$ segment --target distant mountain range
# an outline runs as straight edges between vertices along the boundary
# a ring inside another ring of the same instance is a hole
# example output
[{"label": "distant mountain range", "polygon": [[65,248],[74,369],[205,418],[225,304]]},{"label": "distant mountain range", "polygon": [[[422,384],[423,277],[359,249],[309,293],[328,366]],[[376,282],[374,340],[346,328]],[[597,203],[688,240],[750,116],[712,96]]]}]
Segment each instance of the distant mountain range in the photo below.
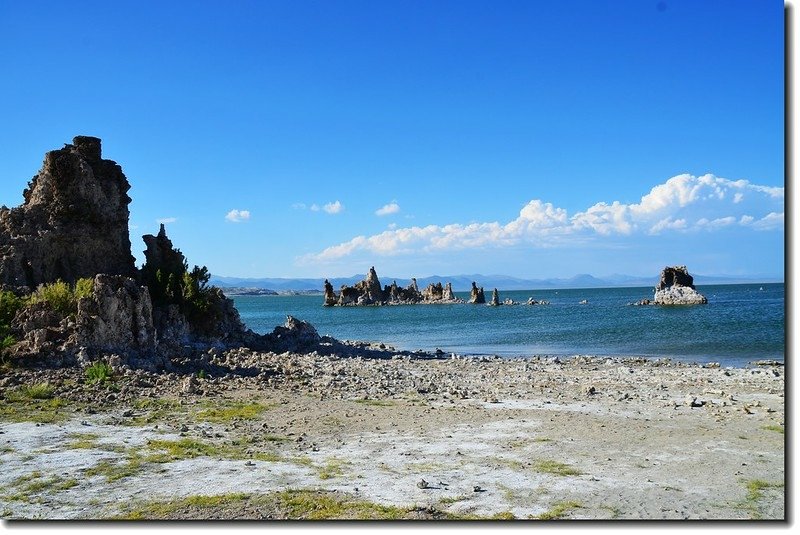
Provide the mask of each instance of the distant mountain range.
[{"label": "distant mountain range", "polygon": [[[619,287],[654,287],[658,282],[658,276],[641,277],[619,274],[608,275],[601,278],[588,274],[581,274],[568,278],[525,279],[501,275],[489,275],[474,274],[470,275],[434,276],[417,278],[417,283],[421,290],[430,283],[451,282],[454,291],[469,291],[473,281],[486,289],[515,290]],[[312,291],[322,291],[325,278],[245,278],[212,276],[210,283],[223,288],[256,288],[267,289],[280,293]],[[705,275],[694,275],[694,281],[697,286],[724,284],[784,282],[782,279],[765,277],[757,278]],[[344,284],[352,285],[364,279],[365,275],[359,274],[348,277],[328,279],[336,291]],[[394,281],[402,288],[410,284],[410,279],[404,278],[383,277],[379,276],[382,285],[387,285]]]}]

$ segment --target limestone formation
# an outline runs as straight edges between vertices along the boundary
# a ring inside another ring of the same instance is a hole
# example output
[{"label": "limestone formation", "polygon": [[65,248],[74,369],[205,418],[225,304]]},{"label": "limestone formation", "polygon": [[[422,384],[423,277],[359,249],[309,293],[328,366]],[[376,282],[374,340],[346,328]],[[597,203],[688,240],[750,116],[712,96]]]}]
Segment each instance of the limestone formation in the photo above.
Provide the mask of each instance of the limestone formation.
[{"label": "limestone formation", "polygon": [[324,282],[324,306],[334,306],[336,303],[336,298],[334,290],[332,284],[326,279]]},{"label": "limestone formation", "polygon": [[71,284],[80,278],[90,278],[99,273],[137,277],[128,231],[129,205],[131,200],[127,193],[130,186],[120,167],[114,161],[101,159],[101,139],[80,135],[63,148],[46,153],[41,170],[35,175],[23,193],[24,204],[14,209],[0,208],[0,284],[32,288],[60,279]]},{"label": "limestone formation", "polygon": [[[248,336],[247,331],[232,301],[218,288],[205,286],[206,280],[199,280],[195,291],[203,301],[203,310],[196,310],[191,300],[184,294],[188,292],[185,276],[190,273],[184,255],[174,247],[162,223],[157,236],[147,235],[142,237],[146,245],[145,256],[146,262],[142,269],[142,277],[150,290],[154,311],[154,322],[160,339],[164,340],[164,344],[181,345],[191,343],[231,345],[239,342]],[[195,267],[191,273],[201,273],[206,269]]]},{"label": "limestone formation", "polygon": [[460,301],[460,299],[456,298],[453,292],[451,283],[447,282],[444,289],[442,300],[447,301]]},{"label": "limestone formation", "polygon": [[321,337],[313,326],[309,323],[295,318],[291,316],[287,316],[286,323],[282,326],[277,326],[271,334],[264,336],[272,350],[277,352],[292,351],[302,351],[311,349],[321,341]]},{"label": "limestone formation", "polygon": [[17,342],[10,349],[11,357],[53,366],[78,362],[84,364],[90,359],[113,353],[118,364],[155,369],[167,368],[170,358],[188,347],[229,346],[258,341],[258,335],[246,330],[233,304],[218,288],[206,286],[209,275],[207,269],[195,267],[191,272],[183,255],[172,245],[162,224],[157,236],[144,236],[146,263],[141,272],[135,268],[128,231],[129,183],[117,163],[101,158],[101,141],[95,137],[77,136],[72,144],[46,154],[43,166],[23,194],[25,203],[15,209],[0,208],[0,286],[21,295],[28,294],[38,286],[61,280],[71,284],[82,278],[93,278],[93,294],[78,300],[72,313],[60,312],[46,300],[30,303],[17,312],[11,324],[12,333]]},{"label": "limestone formation", "polygon": [[496,288],[494,288],[492,294],[491,301],[488,306],[500,306],[500,302],[498,292]]},{"label": "limestone formation", "polygon": [[469,303],[474,304],[485,304],[485,298],[484,291],[483,287],[478,288],[476,284],[473,280]]},{"label": "limestone formation", "polygon": [[371,267],[366,278],[362,281],[356,284],[354,288],[358,291],[359,295],[357,299],[357,304],[364,305],[374,304],[384,301],[383,291],[381,285],[374,267]]},{"label": "limestone formation", "polygon": [[693,282],[693,278],[688,272],[686,266],[675,266],[673,267],[665,267],[662,271],[660,279],[658,284],[655,288],[653,303],[659,305],[683,305],[706,304],[707,298],[695,290]]},{"label": "limestone formation", "polygon": [[128,352],[132,351],[144,356],[154,353],[157,345],[156,331],[152,319],[152,305],[149,293],[145,287],[139,286],[132,278],[99,274],[94,279],[92,298],[79,300],[76,318],[76,332],[75,341],[77,345],[88,346],[99,352]]},{"label": "limestone formation", "polygon": [[128,277],[99,274],[94,278],[92,295],[78,300],[76,314],[66,317],[52,309],[47,302],[39,302],[22,309],[13,320],[12,328],[21,341],[13,347],[12,356],[21,362],[31,361],[35,363],[56,366],[79,363],[85,365],[108,354],[118,354],[118,361],[125,365],[153,370],[163,369],[168,366],[168,359],[158,352],[158,343],[152,317],[152,306],[147,288],[138,285],[135,280]]},{"label": "limestone formation", "polygon": [[185,256],[177,249],[175,249],[172,242],[167,236],[164,224],[162,223],[156,236],[150,235],[144,235],[142,238],[146,246],[144,253],[145,257],[145,264],[142,269],[142,274],[145,281],[155,281],[160,271],[163,276],[167,276],[171,274],[181,274],[186,270],[187,266]]},{"label": "limestone formation", "polygon": [[419,304],[450,303],[464,303],[461,299],[456,297],[449,282],[444,285],[440,282],[430,284],[420,293],[416,279],[412,278],[408,286],[404,288],[399,287],[395,281],[381,289],[379,280],[375,268],[371,267],[365,279],[352,286],[342,285],[338,296],[334,291],[332,286],[327,279],[324,284],[324,306],[356,306],[379,305]]}]

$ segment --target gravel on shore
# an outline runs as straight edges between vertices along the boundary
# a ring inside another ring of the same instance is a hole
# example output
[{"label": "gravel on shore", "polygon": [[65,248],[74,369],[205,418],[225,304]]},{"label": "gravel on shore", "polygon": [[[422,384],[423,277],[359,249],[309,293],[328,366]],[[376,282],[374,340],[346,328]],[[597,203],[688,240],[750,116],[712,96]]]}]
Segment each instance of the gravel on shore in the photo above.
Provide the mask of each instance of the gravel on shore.
[{"label": "gravel on shore", "polygon": [[108,381],[88,385],[83,369],[4,370],[0,380],[0,513],[5,518],[318,518],[355,518],[784,519],[784,369],[778,362],[735,368],[640,358],[570,357],[509,359],[399,353],[383,347],[379,358],[345,357],[316,353],[258,353],[246,349],[212,350],[166,374],[119,368]]}]

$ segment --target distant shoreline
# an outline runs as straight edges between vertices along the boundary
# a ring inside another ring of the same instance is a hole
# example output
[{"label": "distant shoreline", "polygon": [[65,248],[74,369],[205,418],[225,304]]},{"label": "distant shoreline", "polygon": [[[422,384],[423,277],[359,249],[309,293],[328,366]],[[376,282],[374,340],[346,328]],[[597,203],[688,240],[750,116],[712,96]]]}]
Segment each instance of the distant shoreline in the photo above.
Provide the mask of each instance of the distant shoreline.
[{"label": "distant shoreline", "polygon": [[[271,288],[261,288],[257,287],[247,288],[221,286],[217,283],[218,287],[227,295],[231,296],[254,295],[278,297],[283,296],[292,296],[305,295],[320,296],[325,293],[321,290],[314,289],[294,290],[275,290]],[[623,289],[642,289],[651,290],[656,285],[640,285],[594,286],[582,287],[548,287],[526,288],[507,288],[497,287],[499,292],[518,292],[584,290]],[[774,285],[785,284],[785,281],[755,281],[751,282],[729,282],[697,283],[696,287],[700,288],[721,286],[768,285]],[[453,289],[457,293],[469,293],[469,288],[465,289]],[[257,290],[265,290],[272,293],[258,293]],[[254,293],[246,293],[238,290],[250,290]]]}]

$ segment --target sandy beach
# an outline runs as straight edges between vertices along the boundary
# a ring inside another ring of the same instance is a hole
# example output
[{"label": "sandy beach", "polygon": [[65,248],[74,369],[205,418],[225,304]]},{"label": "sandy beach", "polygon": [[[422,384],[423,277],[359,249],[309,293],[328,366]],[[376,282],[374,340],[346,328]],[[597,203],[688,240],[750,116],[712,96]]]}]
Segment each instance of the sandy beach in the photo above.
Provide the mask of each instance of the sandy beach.
[{"label": "sandy beach", "polygon": [[0,513],[4,519],[285,519],[289,518],[470,519],[785,519],[784,367],[769,361],[743,369],[656,360],[589,357],[510,359],[445,355],[435,359],[393,354],[387,347],[383,358],[341,358],[319,354],[257,353],[244,349],[209,352],[203,356],[210,368],[230,370],[224,375],[185,373],[157,374],[121,368],[107,381],[88,385],[83,369],[9,370],[0,379]]}]

